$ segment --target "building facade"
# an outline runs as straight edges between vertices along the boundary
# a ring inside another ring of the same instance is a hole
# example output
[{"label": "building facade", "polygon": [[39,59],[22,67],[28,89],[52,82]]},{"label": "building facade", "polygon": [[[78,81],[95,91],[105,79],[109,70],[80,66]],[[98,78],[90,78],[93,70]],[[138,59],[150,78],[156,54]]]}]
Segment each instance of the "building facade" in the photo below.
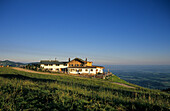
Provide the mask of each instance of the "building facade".
[{"label": "building facade", "polygon": [[49,70],[55,72],[67,72],[67,68],[68,66],[67,62],[61,62],[54,60],[55,61],[50,60],[52,61],[47,60],[43,60],[41,61],[40,62],[40,67],[44,68],[45,70]]},{"label": "building facade", "polygon": [[87,58],[85,61],[79,58],[76,58],[70,61],[70,57],[68,62],[61,62],[54,60],[56,61],[47,61],[49,60],[44,61],[40,61],[40,66],[45,69],[47,69],[51,71],[58,72],[67,72],[69,74],[94,74],[103,73],[103,72],[104,67],[102,66],[95,66],[91,64],[94,62],[88,61],[87,62]]}]

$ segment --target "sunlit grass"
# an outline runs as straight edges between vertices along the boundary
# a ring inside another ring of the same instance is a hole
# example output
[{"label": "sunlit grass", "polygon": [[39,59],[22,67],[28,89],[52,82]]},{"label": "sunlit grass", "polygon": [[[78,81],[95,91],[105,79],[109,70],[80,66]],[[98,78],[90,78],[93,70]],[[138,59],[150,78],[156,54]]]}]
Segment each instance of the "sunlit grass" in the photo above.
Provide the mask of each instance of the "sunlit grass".
[{"label": "sunlit grass", "polygon": [[13,110],[11,111],[18,110],[54,110],[160,110],[169,110],[170,104],[169,105],[170,98],[170,94],[162,92],[158,90],[152,90],[134,85],[135,88],[128,88],[118,85],[111,83],[116,82],[130,84],[125,81],[118,78],[118,77],[114,76],[109,80],[105,80],[89,78],[85,78],[73,76],[65,75],[66,76],[46,75],[30,73],[14,70],[10,68],[0,68],[0,108],[3,110]]}]

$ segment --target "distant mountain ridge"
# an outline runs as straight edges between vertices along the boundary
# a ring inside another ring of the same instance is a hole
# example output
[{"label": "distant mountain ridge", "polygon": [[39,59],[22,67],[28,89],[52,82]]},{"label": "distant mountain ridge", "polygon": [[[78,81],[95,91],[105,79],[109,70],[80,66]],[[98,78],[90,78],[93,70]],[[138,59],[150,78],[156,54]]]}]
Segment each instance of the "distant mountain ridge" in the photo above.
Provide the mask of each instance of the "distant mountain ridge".
[{"label": "distant mountain ridge", "polygon": [[3,60],[5,61],[0,61],[0,66],[5,66],[18,67],[22,65],[26,65],[26,64],[18,62],[16,62],[8,60]]}]

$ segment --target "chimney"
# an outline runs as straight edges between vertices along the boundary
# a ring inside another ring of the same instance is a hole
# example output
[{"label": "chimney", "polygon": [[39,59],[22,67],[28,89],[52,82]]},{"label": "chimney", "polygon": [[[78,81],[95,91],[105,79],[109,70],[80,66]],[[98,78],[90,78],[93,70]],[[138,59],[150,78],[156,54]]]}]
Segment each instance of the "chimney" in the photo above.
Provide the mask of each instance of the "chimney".
[{"label": "chimney", "polygon": [[84,61],[87,61],[87,57],[86,60]]},{"label": "chimney", "polygon": [[70,57],[68,61],[70,62]]}]

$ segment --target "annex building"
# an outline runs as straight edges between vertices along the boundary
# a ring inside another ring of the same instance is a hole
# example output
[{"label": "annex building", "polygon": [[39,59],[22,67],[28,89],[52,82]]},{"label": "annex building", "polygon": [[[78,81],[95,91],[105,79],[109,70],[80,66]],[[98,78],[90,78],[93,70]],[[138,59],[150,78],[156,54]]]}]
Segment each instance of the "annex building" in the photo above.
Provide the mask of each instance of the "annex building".
[{"label": "annex building", "polygon": [[86,60],[83,60],[79,58],[76,58],[72,60],[71,61],[69,57],[69,60],[66,62],[60,62],[56,60],[41,60],[40,63],[40,67],[41,67],[48,70],[55,72],[65,72],[69,74],[94,74],[103,73],[103,71],[104,67],[102,66],[95,66],[91,64],[94,62],[89,61],[88,62],[86,57]]}]

